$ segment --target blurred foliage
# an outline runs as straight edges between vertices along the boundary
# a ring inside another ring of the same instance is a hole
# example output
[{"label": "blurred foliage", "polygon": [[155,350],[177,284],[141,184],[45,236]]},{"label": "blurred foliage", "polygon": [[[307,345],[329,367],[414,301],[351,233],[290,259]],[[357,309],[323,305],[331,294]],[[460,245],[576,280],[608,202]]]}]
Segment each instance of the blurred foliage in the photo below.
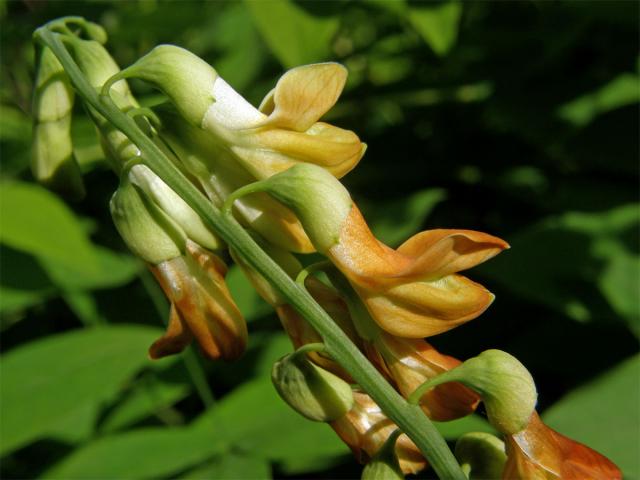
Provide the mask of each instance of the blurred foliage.
[{"label": "blurred foliage", "polygon": [[[638,102],[640,98],[637,1],[558,1],[488,2],[385,0],[319,2],[286,0],[231,2],[159,1],[25,2],[1,2],[0,171],[0,304],[2,341],[1,434],[2,478],[354,478],[360,470],[328,427],[302,420],[279,401],[267,377],[272,362],[291,349],[276,320],[235,267],[230,270],[230,288],[250,323],[250,350],[234,365],[205,362],[192,352],[155,363],[146,360],[146,349],[167,316],[167,303],[140,264],[127,254],[110,221],[107,204],[117,182],[104,166],[92,126],[77,107],[73,133],[75,150],[86,176],[88,195],[83,203],[69,204],[33,183],[28,168],[30,144],[30,95],[34,70],[31,31],[58,15],[81,15],[106,26],[110,52],[125,66],[160,42],[183,45],[209,61],[229,83],[255,103],[270,89],[284,69],[303,63],[333,60],[344,63],[350,72],[347,90],[328,116],[337,125],[355,130],[370,147],[360,166],[344,179],[379,236],[393,246],[423,228],[447,227],[483,230],[509,240],[513,248],[470,274],[497,294],[497,301],[483,317],[431,340],[443,351],[465,359],[487,348],[501,348],[519,357],[532,372],[540,390],[539,410],[557,430],[601,450],[622,467],[627,478],[640,479],[638,454],[640,389],[637,355],[640,330],[640,282],[638,182]],[[488,430],[480,415],[439,426],[449,440],[469,430]],[[159,98],[147,85],[132,83],[142,102],[150,105]]]}]

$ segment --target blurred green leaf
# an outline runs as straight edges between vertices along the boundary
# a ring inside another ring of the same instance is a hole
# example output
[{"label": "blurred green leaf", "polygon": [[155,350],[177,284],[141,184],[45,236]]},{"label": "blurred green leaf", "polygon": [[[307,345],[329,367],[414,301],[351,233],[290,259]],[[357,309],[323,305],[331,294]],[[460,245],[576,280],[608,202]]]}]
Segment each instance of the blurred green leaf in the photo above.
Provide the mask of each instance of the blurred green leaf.
[{"label": "blurred green leaf", "polygon": [[457,37],[461,14],[462,14],[462,3],[457,0],[449,0],[441,2],[416,2],[410,4],[409,13],[409,19],[414,26],[426,42],[438,56],[442,56],[446,55],[455,43]]},{"label": "blurred green leaf", "polygon": [[70,292],[63,295],[64,300],[71,309],[85,326],[94,326],[106,323],[104,318],[98,309],[97,303],[90,293],[82,292]]},{"label": "blurred green leaf", "polygon": [[0,140],[4,141],[9,140],[29,144],[31,140],[31,121],[27,115],[19,109],[5,105],[0,105]]},{"label": "blurred green leaf", "polygon": [[149,344],[160,335],[160,330],[139,326],[98,327],[55,335],[31,342],[16,348],[3,355],[0,395],[3,417],[0,427],[1,444],[0,451],[5,454],[47,434],[68,416],[75,415],[77,409],[97,404],[113,397],[125,381],[144,365],[149,363],[146,353]]},{"label": "blurred green leaf", "polygon": [[625,478],[640,478],[640,456],[638,456],[638,445],[640,445],[640,409],[640,354],[628,359],[595,380],[573,391],[544,412],[543,419],[547,424],[561,433],[589,446],[611,459],[622,469]]},{"label": "blurred green leaf", "polygon": [[167,409],[173,404],[187,396],[192,389],[191,385],[188,381],[177,379],[173,381],[159,377],[156,372],[143,375],[127,393],[107,415],[100,426],[100,431],[109,433],[122,429],[142,419],[155,415],[160,418],[169,421],[177,420],[174,414]]},{"label": "blurred green leaf", "polygon": [[231,452],[223,455],[212,461],[180,476],[182,480],[232,479],[261,480],[272,479],[271,468],[268,462],[263,459]]},{"label": "blurred green leaf", "polygon": [[365,204],[363,208],[367,217],[370,221],[372,230],[375,236],[387,245],[396,246],[403,242],[420,229],[425,219],[436,206],[446,198],[446,192],[442,189],[427,189],[393,201],[387,201],[383,204],[372,206]]},{"label": "blurred green leaf", "polygon": [[304,64],[329,60],[330,54],[330,42],[337,31],[339,26],[339,21],[337,17],[325,16],[314,16],[302,7],[290,0],[245,0],[245,4],[252,15],[258,29],[273,53],[286,69]]},{"label": "blurred green leaf", "polygon": [[69,414],[62,417],[45,433],[44,437],[49,437],[67,443],[76,444],[88,441],[90,437],[94,434],[95,428],[100,412],[100,406],[96,403],[86,403],[72,410]]},{"label": "blurred green leaf", "polygon": [[595,91],[578,98],[560,106],[557,111],[558,116],[564,120],[578,127],[582,127],[590,123],[596,116],[626,105],[634,104],[640,102],[640,77],[636,74],[624,73]]},{"label": "blurred green leaf", "polygon": [[19,310],[40,303],[53,294],[55,289],[46,274],[34,258],[4,245],[0,245],[0,313]]},{"label": "blurred green leaf", "polygon": [[233,265],[229,270],[225,279],[233,298],[246,320],[250,322],[271,312],[272,308],[261,298],[241,270],[237,265]]},{"label": "blurred green leaf", "polygon": [[509,239],[512,248],[481,268],[484,273],[523,297],[552,307],[578,321],[601,320],[610,320],[612,311],[619,313],[636,333],[640,330],[637,296],[628,293],[640,291],[640,277],[632,271],[637,263],[638,254],[629,250],[638,246],[633,243],[629,246],[625,236],[637,230],[640,223],[640,209],[633,203],[597,213],[570,212],[560,216],[548,218]]},{"label": "blurred green leaf", "polygon": [[138,479],[149,479],[170,476],[223,451],[223,446],[213,432],[195,431],[189,428],[175,427],[173,428],[143,428],[100,438],[75,451],[43,474],[40,478],[91,479],[117,478]]},{"label": "blurred green leaf", "polygon": [[13,248],[27,252],[39,257],[56,261],[77,273],[93,274],[97,272],[99,267],[90,242],[76,218],[61,200],[43,188],[32,184],[17,182],[4,182],[0,190],[0,204],[2,204],[2,214],[0,218],[0,241]]},{"label": "blurred green leaf", "polygon": [[292,474],[306,470],[303,465],[320,465],[345,454],[347,449],[327,425],[310,422],[289,409],[279,397],[272,385],[269,377],[265,375],[242,385],[221,400],[216,407],[205,414],[195,423],[195,428],[214,431],[234,446],[255,456],[279,462],[285,471]]},{"label": "blurred green leaf", "polygon": [[96,245],[92,245],[94,256],[97,262],[97,268],[93,270],[80,271],[54,259],[44,258],[40,262],[53,282],[61,289],[67,291],[79,291],[108,288],[112,288],[124,285],[132,281],[141,270],[142,264],[131,255],[119,253]]}]

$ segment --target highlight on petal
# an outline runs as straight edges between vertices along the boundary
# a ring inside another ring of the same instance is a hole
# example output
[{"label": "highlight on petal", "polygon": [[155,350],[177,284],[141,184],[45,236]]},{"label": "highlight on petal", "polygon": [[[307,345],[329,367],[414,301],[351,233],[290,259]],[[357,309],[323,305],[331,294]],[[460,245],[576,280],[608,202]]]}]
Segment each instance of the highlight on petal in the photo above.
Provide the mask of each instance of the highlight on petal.
[{"label": "highlight on petal", "polygon": [[[352,451],[357,460],[361,463],[367,463],[380,449],[386,440],[398,427],[383,413],[378,405],[365,393],[358,391],[353,391],[355,406],[343,417],[329,424]],[[406,474],[421,472],[428,464],[417,447],[404,433],[398,439],[395,445],[395,453],[399,461],[401,470]]]},{"label": "highlight on petal", "polygon": [[345,67],[337,63],[322,63],[302,66],[291,69],[280,78],[275,87],[265,98],[258,109],[269,117],[266,124],[302,132],[307,130],[335,104],[344,87],[348,73]]},{"label": "highlight on petal", "polygon": [[172,305],[171,319],[166,334],[152,345],[150,352],[151,358],[158,358],[181,351],[188,344],[187,339],[191,336],[195,338],[206,356],[212,359],[222,358],[228,361],[237,358],[244,352],[247,341],[247,331],[245,322],[239,310],[233,301],[224,281],[226,267],[220,259],[191,241],[187,241],[187,251],[185,255],[163,262],[151,268]]},{"label": "highlight on petal", "polygon": [[517,479],[528,480],[532,479],[591,480],[615,480],[623,478],[620,470],[608,459],[599,453],[584,445],[556,432],[541,421],[538,415],[534,412],[528,425],[524,430],[514,435],[506,436],[505,440],[508,459],[503,474],[503,479]]},{"label": "highlight on petal", "polygon": [[[383,367],[397,387],[400,393],[407,398],[421,385],[426,381],[442,373],[458,366],[461,362],[453,357],[442,354],[428,343],[421,339],[408,339],[396,337],[382,333],[375,345],[383,361]],[[480,400],[479,396],[471,390],[459,383],[453,382],[437,386],[430,390],[421,398],[420,405],[427,415],[432,419],[438,421],[449,421],[469,415],[474,411]]]}]

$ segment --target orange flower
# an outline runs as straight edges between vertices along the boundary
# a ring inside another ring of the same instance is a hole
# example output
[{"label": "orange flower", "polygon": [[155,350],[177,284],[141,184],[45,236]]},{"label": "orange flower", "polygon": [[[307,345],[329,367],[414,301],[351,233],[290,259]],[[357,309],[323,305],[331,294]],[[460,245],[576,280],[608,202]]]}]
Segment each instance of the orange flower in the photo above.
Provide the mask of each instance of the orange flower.
[{"label": "orange flower", "polygon": [[240,312],[232,299],[224,280],[227,269],[224,263],[215,255],[199,246],[194,242],[187,240],[185,254],[155,265],[150,265],[151,270],[161,285],[171,304],[170,320],[165,335],[152,344],[149,351],[151,358],[156,359],[182,351],[195,337],[203,352],[209,358],[231,360],[240,356],[245,350],[248,335],[246,325]]},{"label": "orange flower", "polygon": [[[353,391],[355,406],[344,416],[330,423],[332,427],[344,442],[349,446],[357,460],[361,463],[367,463],[381,448],[391,433],[399,427],[387,418],[376,403],[367,394],[357,391]],[[411,473],[415,474],[425,468],[427,463],[418,448],[404,433],[398,439],[395,446],[395,452],[402,470],[406,474]]]},{"label": "orange flower", "polygon": [[543,423],[535,411],[526,428],[519,433],[505,437],[506,448],[508,457],[503,474],[503,479],[550,480],[556,479],[569,480],[614,480],[623,478],[621,472],[612,462],[602,455],[586,446],[556,432]]},{"label": "orange flower", "polygon": [[396,336],[408,338],[421,338],[441,333],[478,316],[492,303],[494,296],[482,286],[456,273],[481,263],[509,247],[503,240],[484,233],[467,230],[429,230],[413,236],[395,251],[377,240],[371,232],[357,207],[353,205],[340,230],[337,242],[325,253],[350,281],[376,322],[386,331]]},{"label": "orange flower", "polygon": [[[378,338],[374,341],[375,351],[368,350],[368,354],[372,361],[392,379],[400,393],[407,398],[421,385],[426,381],[442,373],[458,366],[461,362],[453,357],[439,353],[436,349],[422,339],[404,339],[381,333]],[[457,382],[450,382],[436,387],[427,391],[420,401],[421,407],[430,418],[437,421],[447,421],[466,416],[473,412],[479,403],[479,396],[471,390]]]}]

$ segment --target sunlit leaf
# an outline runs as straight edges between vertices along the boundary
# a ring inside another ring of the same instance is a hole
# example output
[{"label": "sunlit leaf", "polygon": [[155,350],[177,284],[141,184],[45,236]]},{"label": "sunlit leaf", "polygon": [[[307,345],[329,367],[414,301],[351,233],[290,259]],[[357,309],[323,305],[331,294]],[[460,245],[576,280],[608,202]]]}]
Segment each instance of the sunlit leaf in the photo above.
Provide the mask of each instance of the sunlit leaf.
[{"label": "sunlit leaf", "polygon": [[0,204],[2,204],[2,215],[0,215],[0,242],[39,257],[56,261],[75,272],[89,274],[97,273],[99,266],[91,245],[85,233],[73,213],[55,195],[36,185],[18,182],[4,182],[0,189]]},{"label": "sunlit leaf", "polygon": [[98,327],[55,335],[25,344],[10,351],[3,356],[0,395],[4,420],[0,424],[1,452],[6,453],[44,436],[68,416],[75,415],[76,409],[94,405],[113,397],[125,381],[144,365],[149,363],[146,352],[148,346],[159,334],[158,329],[130,325],[126,326]]},{"label": "sunlit leaf", "polygon": [[246,0],[245,5],[251,13],[257,27],[273,53],[285,67],[290,68],[303,64],[329,60],[330,55],[330,41],[337,31],[339,24],[338,18],[327,16],[314,16],[299,5],[290,0],[272,0],[268,1]]},{"label": "sunlit leaf", "polygon": [[414,26],[427,43],[437,55],[442,56],[446,55],[455,43],[457,37],[459,24],[462,11],[462,3],[456,0],[451,0],[442,2],[416,2],[410,4],[409,13],[409,19]]},{"label": "sunlit leaf", "polygon": [[640,478],[640,456],[638,456],[638,445],[640,445],[640,409],[640,390],[638,382],[640,378],[640,356],[637,355],[625,361],[597,379],[573,391],[544,412],[543,417],[544,421],[559,432],[585,444],[607,456],[623,470],[625,478]]},{"label": "sunlit leaf", "polygon": [[118,478],[141,479],[150,479],[169,476],[207,459],[222,451],[223,446],[213,432],[195,431],[189,428],[177,427],[173,428],[149,428],[134,430],[100,438],[76,450],[43,474],[42,478],[91,479]]},{"label": "sunlit leaf", "polygon": [[181,480],[225,479],[267,480],[271,478],[271,468],[268,461],[251,456],[231,452],[221,456],[210,462],[180,476]]}]

